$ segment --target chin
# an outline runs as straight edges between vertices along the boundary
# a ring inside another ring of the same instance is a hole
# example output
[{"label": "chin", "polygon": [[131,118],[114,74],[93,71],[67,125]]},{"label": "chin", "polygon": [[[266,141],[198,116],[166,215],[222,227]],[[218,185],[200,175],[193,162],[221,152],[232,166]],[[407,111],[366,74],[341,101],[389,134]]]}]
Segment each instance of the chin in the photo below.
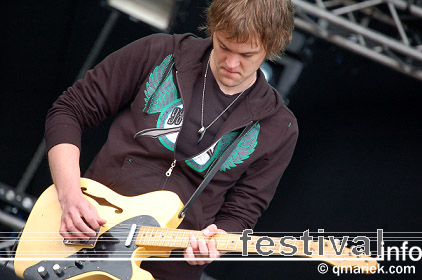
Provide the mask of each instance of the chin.
[{"label": "chin", "polygon": [[240,84],[239,81],[239,79],[236,79],[236,77],[224,75],[222,75],[220,79],[221,82],[226,86],[236,86]]},{"label": "chin", "polygon": [[234,87],[239,85],[240,84],[236,81],[229,79],[223,79],[221,82],[224,86],[229,87]]}]

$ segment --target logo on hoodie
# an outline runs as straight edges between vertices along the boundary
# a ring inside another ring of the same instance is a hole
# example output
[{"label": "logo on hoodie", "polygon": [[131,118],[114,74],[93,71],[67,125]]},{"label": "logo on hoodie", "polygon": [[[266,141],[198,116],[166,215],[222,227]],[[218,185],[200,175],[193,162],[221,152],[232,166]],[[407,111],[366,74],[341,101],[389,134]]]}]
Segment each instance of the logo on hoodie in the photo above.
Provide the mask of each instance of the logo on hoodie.
[{"label": "logo on hoodie", "polygon": [[[183,104],[181,99],[177,95],[177,89],[173,81],[173,74],[171,70],[172,65],[168,68],[173,59],[171,54],[165,58],[161,64],[155,67],[146,84],[145,95],[145,105],[143,112],[150,114],[160,113],[157,122],[156,128],[148,129],[138,132],[137,136],[147,136],[159,139],[162,145],[170,151],[174,151],[175,143],[183,121]],[[259,123],[257,123],[243,136],[240,142],[220,168],[221,172],[235,167],[245,161],[255,150],[260,129]],[[234,140],[238,136],[239,132],[232,132],[223,136],[221,140],[196,157],[186,160],[187,165],[199,172],[205,171],[224,151]]]}]

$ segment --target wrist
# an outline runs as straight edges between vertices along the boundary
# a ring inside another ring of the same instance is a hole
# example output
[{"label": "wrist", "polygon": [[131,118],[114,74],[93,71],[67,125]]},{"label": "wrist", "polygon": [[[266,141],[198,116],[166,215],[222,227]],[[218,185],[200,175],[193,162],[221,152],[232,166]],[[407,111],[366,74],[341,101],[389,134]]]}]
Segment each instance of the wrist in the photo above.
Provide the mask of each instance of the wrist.
[{"label": "wrist", "polygon": [[69,202],[75,201],[80,198],[83,198],[83,195],[81,190],[80,187],[68,187],[66,188],[57,188],[58,194],[58,199],[61,204],[66,204]]}]

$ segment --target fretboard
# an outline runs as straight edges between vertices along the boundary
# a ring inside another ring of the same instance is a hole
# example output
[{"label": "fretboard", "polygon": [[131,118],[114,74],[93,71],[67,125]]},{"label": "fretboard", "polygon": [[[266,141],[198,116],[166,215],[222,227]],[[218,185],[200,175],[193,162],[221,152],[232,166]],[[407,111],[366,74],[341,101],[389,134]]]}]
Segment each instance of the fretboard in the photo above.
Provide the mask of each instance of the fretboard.
[{"label": "fretboard", "polygon": [[[165,247],[174,249],[178,248],[183,249],[190,246],[189,238],[192,233],[197,239],[204,239],[208,243],[211,239],[211,237],[205,237],[201,231],[197,231],[154,227],[141,226],[136,241],[136,246],[148,246]],[[212,237],[216,242],[217,250],[231,252],[243,252],[243,242],[240,238],[241,234],[235,234],[217,233]],[[280,245],[280,238],[276,238],[270,237],[275,246],[269,246],[269,241],[261,241],[260,248],[264,251],[272,250],[274,254],[278,254],[282,249],[285,252],[291,252],[291,248],[284,247]],[[262,236],[250,236],[251,240],[247,241],[247,253],[257,253],[256,244],[258,240]],[[294,244],[298,250],[295,256],[304,256],[303,249],[303,241],[296,241],[290,240],[285,243]],[[310,250],[316,250],[315,244],[310,244]]]}]

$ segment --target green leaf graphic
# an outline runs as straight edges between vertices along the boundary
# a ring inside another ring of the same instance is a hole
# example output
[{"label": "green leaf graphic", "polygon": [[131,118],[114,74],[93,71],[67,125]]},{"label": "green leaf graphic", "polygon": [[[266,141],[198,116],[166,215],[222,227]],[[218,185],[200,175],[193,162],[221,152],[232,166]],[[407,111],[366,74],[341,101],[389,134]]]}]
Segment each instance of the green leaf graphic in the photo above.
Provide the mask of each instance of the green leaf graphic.
[{"label": "green leaf graphic", "polygon": [[242,163],[253,153],[258,142],[257,141],[260,129],[260,125],[256,124],[249,132],[244,135],[239,143],[220,168],[220,171],[225,171],[232,168],[237,166],[237,165]]},{"label": "green leaf graphic", "polygon": [[[151,114],[159,112],[174,100],[177,99],[177,91],[175,86],[173,82],[173,75],[171,71],[169,73],[166,78],[164,76],[167,68],[172,58],[172,54],[169,54],[163,61],[160,65],[154,68],[153,72],[149,75],[149,80],[146,84],[145,97],[145,107],[143,111],[147,110],[147,114]],[[164,78],[165,80],[160,84],[160,83]]]}]

